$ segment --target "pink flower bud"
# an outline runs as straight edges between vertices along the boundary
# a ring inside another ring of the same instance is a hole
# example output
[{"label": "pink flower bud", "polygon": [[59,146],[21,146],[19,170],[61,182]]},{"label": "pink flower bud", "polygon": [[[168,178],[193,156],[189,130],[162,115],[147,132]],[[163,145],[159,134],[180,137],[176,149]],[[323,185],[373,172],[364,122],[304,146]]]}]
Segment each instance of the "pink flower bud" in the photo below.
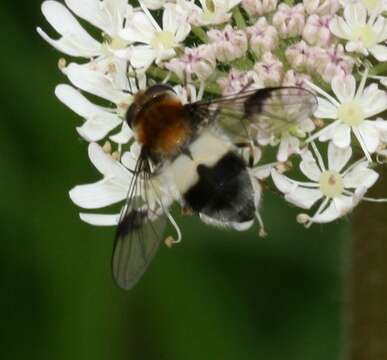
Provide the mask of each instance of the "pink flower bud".
[{"label": "pink flower bud", "polygon": [[247,13],[250,17],[257,17],[272,12],[276,9],[278,0],[242,0],[242,4],[241,2],[243,8]]},{"label": "pink flower bud", "polygon": [[271,51],[275,49],[278,45],[279,38],[278,33],[275,27],[268,24],[265,18],[261,17],[253,26],[247,28],[246,31],[249,39],[249,43],[250,47],[255,54],[260,58],[264,52]]},{"label": "pink flower bud", "polygon": [[332,15],[336,13],[339,9],[340,8],[340,4],[339,0],[303,0],[305,11],[309,14],[328,15]]},{"label": "pink flower bud", "polygon": [[319,58],[316,59],[316,69],[325,81],[329,82],[336,76],[344,77],[351,74],[355,61],[349,56],[345,55],[343,46],[340,44],[335,47],[333,46],[327,50],[322,53]]},{"label": "pink flower bud", "polygon": [[288,47],[285,53],[287,59],[290,64],[294,69],[308,72],[314,69],[314,65],[315,55],[312,47],[308,46],[304,41],[301,41]]},{"label": "pink flower bud", "polygon": [[283,75],[283,66],[282,62],[277,59],[271,52],[266,52],[262,57],[262,61],[258,63],[254,66],[254,70],[265,86],[277,86],[281,83]]},{"label": "pink flower bud", "polygon": [[326,47],[330,45],[332,41],[332,34],[329,28],[329,24],[332,18],[330,15],[323,16],[319,16],[315,14],[308,16],[308,18],[302,34],[303,39],[307,41],[311,45],[316,45]]},{"label": "pink flower bud", "polygon": [[293,37],[301,34],[305,23],[304,8],[302,4],[299,4],[293,7],[287,5],[283,3],[279,5],[277,12],[273,15],[273,24],[278,31],[281,38]]},{"label": "pink flower bud", "polygon": [[204,80],[208,78],[213,72],[216,66],[215,56],[213,47],[210,45],[201,45],[196,48],[190,48],[186,47],[185,50],[184,55],[179,58],[174,59],[170,61],[165,65],[167,69],[173,72],[183,81],[187,80],[191,82],[193,74],[200,80]]},{"label": "pink flower bud", "polygon": [[282,86],[288,86],[305,87],[305,82],[306,80],[310,81],[310,76],[305,74],[299,73],[297,73],[293,70],[288,70],[285,74],[282,82]]},{"label": "pink flower bud", "polygon": [[218,80],[218,84],[219,84],[222,90],[222,94],[225,95],[235,94],[245,90],[250,90],[264,87],[258,76],[254,71],[240,71],[232,68],[227,77],[222,78]]},{"label": "pink flower bud", "polygon": [[248,47],[248,43],[247,36],[245,32],[241,30],[233,29],[231,25],[227,25],[222,31],[213,29],[208,32],[209,43],[213,45],[212,46],[216,59],[222,62],[230,62],[245,55],[247,51]]}]

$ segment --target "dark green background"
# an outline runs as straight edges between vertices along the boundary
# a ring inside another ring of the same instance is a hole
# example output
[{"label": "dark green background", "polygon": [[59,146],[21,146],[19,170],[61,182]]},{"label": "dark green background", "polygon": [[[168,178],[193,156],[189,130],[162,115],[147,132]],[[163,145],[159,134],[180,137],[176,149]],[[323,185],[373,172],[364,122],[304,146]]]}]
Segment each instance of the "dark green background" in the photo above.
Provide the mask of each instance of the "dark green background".
[{"label": "dark green background", "polygon": [[68,197],[68,190],[75,185],[98,180],[99,176],[87,158],[87,144],[76,135],[75,126],[82,121],[61,104],[53,94],[55,85],[65,81],[55,66],[60,54],[39,38],[35,30],[37,24],[48,30],[49,26],[40,13],[40,1],[1,2],[0,9],[2,49],[0,59],[1,81],[0,163],[1,173],[1,255],[0,268],[1,336],[0,359],[15,359],[64,360],[133,359],[198,360],[213,359],[336,360],[344,348],[341,319],[344,302],[342,275],[346,265],[342,253],[348,233],[348,221],[305,230],[294,221],[297,211],[271,194],[265,194],[262,211],[270,236],[259,240],[257,228],[245,233],[226,232],[208,227],[195,218],[179,218],[185,235],[182,244],[170,250],[163,246],[151,267],[137,287],[132,292],[124,292],[114,286],[110,274],[110,258],[114,228],[95,228],[78,220],[78,210]]}]

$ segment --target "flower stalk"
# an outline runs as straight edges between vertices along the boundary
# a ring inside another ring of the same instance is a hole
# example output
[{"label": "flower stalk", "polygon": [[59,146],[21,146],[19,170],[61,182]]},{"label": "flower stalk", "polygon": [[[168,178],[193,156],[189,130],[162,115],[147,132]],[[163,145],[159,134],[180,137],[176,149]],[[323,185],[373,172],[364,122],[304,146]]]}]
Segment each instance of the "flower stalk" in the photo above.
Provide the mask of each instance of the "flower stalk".
[{"label": "flower stalk", "polygon": [[[387,232],[387,221],[386,212],[379,209],[369,202],[364,202],[355,213],[353,225],[353,240],[351,246],[351,266],[349,275],[351,286],[350,296],[351,300],[350,323],[350,335],[351,339],[350,354],[350,360],[383,359],[387,353],[387,314],[385,310],[387,301],[387,263],[384,256],[387,252],[386,236]],[[385,170],[381,173],[382,181],[378,182],[371,193],[377,194],[384,193],[387,186],[387,171]]]}]

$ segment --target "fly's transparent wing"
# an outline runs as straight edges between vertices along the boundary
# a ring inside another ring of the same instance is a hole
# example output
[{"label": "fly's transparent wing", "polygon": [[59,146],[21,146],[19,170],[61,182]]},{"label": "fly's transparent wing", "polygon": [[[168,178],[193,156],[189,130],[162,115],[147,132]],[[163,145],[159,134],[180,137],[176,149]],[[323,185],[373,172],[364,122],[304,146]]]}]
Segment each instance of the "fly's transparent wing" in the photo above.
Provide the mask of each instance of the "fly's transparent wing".
[{"label": "fly's transparent wing", "polygon": [[269,134],[276,136],[282,132],[290,129],[294,126],[311,116],[317,108],[317,100],[314,94],[305,89],[297,87],[276,87],[242,92],[235,95],[228,96],[209,101],[202,101],[186,105],[188,111],[193,117],[195,122],[199,125],[207,125],[214,124],[222,129],[236,143],[245,141],[252,138],[257,131],[263,131]]},{"label": "fly's transparent wing", "polygon": [[144,160],[140,158],[136,167],[133,179],[130,184],[127,201],[123,211],[118,225],[113,249],[112,262],[112,271],[114,279],[118,286],[127,290],[131,289],[138,281],[144,273],[158,250],[163,234],[166,221],[162,207],[152,199],[148,198],[150,190],[154,198],[155,191],[150,189],[155,189],[150,174],[145,171],[143,166]]}]

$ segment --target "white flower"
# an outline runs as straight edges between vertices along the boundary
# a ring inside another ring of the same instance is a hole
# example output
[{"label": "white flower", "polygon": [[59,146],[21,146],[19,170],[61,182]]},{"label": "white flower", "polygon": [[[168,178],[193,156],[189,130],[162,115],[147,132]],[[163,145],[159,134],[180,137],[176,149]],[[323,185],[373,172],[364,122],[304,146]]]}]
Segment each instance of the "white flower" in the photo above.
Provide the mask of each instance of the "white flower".
[{"label": "white flower", "polygon": [[[110,137],[111,140],[120,144],[127,143],[132,137],[132,132],[124,120],[127,109],[133,100],[133,96],[126,91],[134,92],[138,90],[134,80],[130,78],[130,83],[126,80],[127,83],[123,89],[116,87],[114,82],[109,76],[97,71],[93,70],[90,64],[80,65],[71,63],[64,71],[72,84],[76,87],[88,93],[102,98],[114,104],[114,108],[103,107],[92,103],[88,100],[78,91],[68,85],[59,85],[56,89],[56,95],[61,101],[75,112],[87,120],[82,127],[77,128],[80,135],[87,141],[97,141],[102,139],[112,130],[122,123],[122,128],[120,132]],[[145,78],[143,75],[139,77],[140,83],[140,89],[145,88]]]},{"label": "white flower", "polygon": [[55,93],[59,100],[73,110],[77,114],[87,120],[82,126],[77,128],[78,133],[87,141],[98,141],[104,138],[108,133],[119,125],[122,121],[117,114],[112,112],[111,109],[99,106],[92,103],[77,90],[70,85],[63,84],[56,86]]},{"label": "white flower", "polygon": [[258,143],[263,146],[267,145],[278,146],[277,156],[276,157],[279,162],[286,162],[292,154],[301,154],[301,143],[300,139],[304,138],[315,129],[315,125],[311,119],[308,118],[300,120],[295,118],[292,125],[286,125],[279,126],[277,131],[274,133],[271,131],[266,132],[264,127],[258,129],[257,138]]},{"label": "white flower", "polygon": [[330,22],[330,28],[333,34],[340,38],[347,39],[346,50],[350,52],[358,52],[366,56],[370,53],[379,61],[387,61],[387,46],[383,45],[387,38],[387,26],[386,19],[382,16],[367,16],[367,8],[361,3],[351,3],[344,8],[344,18],[338,17],[337,16]]},{"label": "white flower", "polygon": [[[108,206],[122,201],[126,199],[127,194],[132,177],[132,174],[118,161],[112,158],[110,154],[105,153],[101,147],[95,143],[89,144],[89,156],[92,163],[103,176],[103,179],[95,183],[83,185],[79,185],[73,188],[69,193],[71,200],[77,205],[86,209],[96,209]],[[117,224],[119,219],[119,213],[115,214],[89,214],[81,213],[80,216],[82,220],[93,225],[100,225],[105,226]]]},{"label": "white flower", "polygon": [[332,221],[346,214],[353,209],[367,190],[375,183],[379,175],[368,167],[369,163],[364,159],[357,161],[344,170],[353,153],[351,148],[342,149],[337,147],[330,141],[328,148],[328,167],[326,167],[319,152],[313,143],[314,156],[311,151],[306,151],[302,156],[302,160],[300,164],[300,169],[304,175],[308,178],[309,182],[304,182],[293,180],[273,169],[271,173],[273,181],[278,189],[285,194],[285,199],[295,205],[304,209],[310,209],[317,201],[322,200],[314,215],[310,217],[306,216],[306,226],[310,226],[313,223],[324,223]]},{"label": "white flower", "polygon": [[340,0],[340,2],[343,8],[349,4],[360,3],[366,7],[369,13],[375,15],[380,14],[387,11],[387,0]]},{"label": "white flower", "polygon": [[201,26],[216,25],[221,24],[230,20],[231,16],[230,11],[242,1],[240,0],[199,0],[201,5],[198,12],[195,13],[193,23],[194,25]]},{"label": "white flower", "polygon": [[351,140],[351,130],[359,142],[368,160],[372,162],[370,154],[375,152],[379,144],[381,132],[387,130],[387,121],[376,122],[369,119],[387,109],[387,95],[385,91],[379,89],[375,83],[365,87],[367,76],[366,71],[356,91],[356,80],[352,75],[344,77],[334,77],[331,83],[332,90],[337,98],[337,100],[312,83],[308,82],[308,85],[315,91],[323,96],[318,98],[318,108],[314,116],[332,121],[334,121],[326,127],[314,134],[309,141],[318,137],[320,141],[332,140],[337,147],[344,148],[350,146]]},{"label": "white flower", "polygon": [[120,32],[121,36],[129,42],[134,43],[140,43],[140,45],[133,46],[126,51],[117,52],[118,56],[128,59],[134,67],[142,67],[147,68],[155,61],[158,65],[164,60],[169,59],[176,55],[175,49],[181,44],[188,35],[191,29],[186,17],[173,6],[166,6],[163,12],[162,19],[162,28],[155,20],[147,9],[143,6],[144,12],[136,12],[133,16],[125,29]]},{"label": "white flower", "polygon": [[42,11],[47,20],[60,36],[60,38],[56,40],[48,36],[41,28],[37,28],[38,33],[49,43],[60,51],[70,56],[91,58],[96,57],[104,58],[112,56],[113,52],[118,49],[126,48],[128,44],[119,34],[126,20],[130,18],[133,9],[128,5],[127,0],[65,0],[66,4],[70,10],[80,17],[96,27],[103,33],[103,39],[101,42],[94,39],[80,24],[70,11],[62,4],[56,1],[49,0],[42,3]]},{"label": "white flower", "polygon": [[[75,186],[69,193],[71,200],[77,205],[85,209],[98,209],[120,203],[127,199],[129,189],[134,177],[134,171],[140,152],[140,147],[137,142],[132,145],[130,151],[124,153],[120,159],[106,152],[96,143],[90,143],[88,149],[90,159],[92,163],[103,176],[103,179],[94,183]],[[131,196],[142,198],[151,209],[168,208],[178,196],[169,175],[161,175],[152,179],[152,185],[147,189],[148,182],[143,182],[141,177],[134,180],[139,182]],[[80,213],[81,219],[89,224],[103,226],[117,225],[122,209],[119,213],[113,214]]]}]

